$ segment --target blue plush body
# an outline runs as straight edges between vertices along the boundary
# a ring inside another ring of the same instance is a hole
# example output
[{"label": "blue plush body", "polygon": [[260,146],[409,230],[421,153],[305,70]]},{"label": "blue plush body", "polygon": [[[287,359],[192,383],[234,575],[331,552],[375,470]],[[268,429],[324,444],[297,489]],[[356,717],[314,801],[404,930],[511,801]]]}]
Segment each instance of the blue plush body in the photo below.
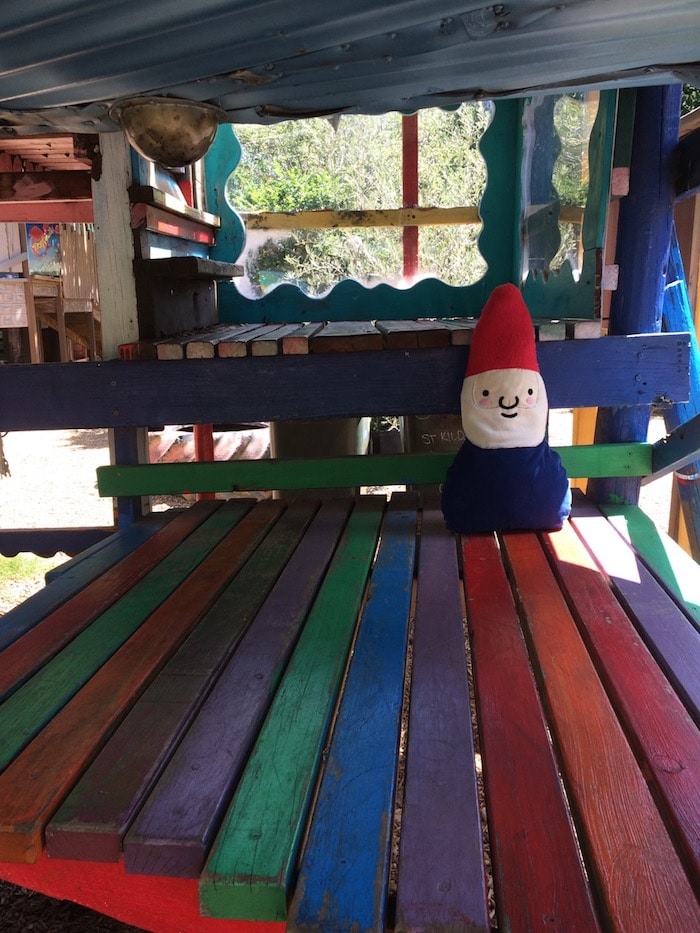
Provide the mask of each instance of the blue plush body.
[{"label": "blue plush body", "polygon": [[442,509],[448,528],[459,533],[482,533],[500,530],[559,530],[570,512],[571,494],[567,475],[558,455],[545,441],[534,447],[482,449],[465,440],[447,473],[442,492]]}]

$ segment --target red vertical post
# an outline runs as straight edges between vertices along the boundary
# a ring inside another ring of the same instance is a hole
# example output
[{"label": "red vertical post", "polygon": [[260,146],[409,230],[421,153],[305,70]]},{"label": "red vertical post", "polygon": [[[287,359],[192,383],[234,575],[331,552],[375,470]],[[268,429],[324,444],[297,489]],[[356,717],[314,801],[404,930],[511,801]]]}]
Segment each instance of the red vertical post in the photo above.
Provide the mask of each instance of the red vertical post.
[{"label": "red vertical post", "polygon": [[[213,424],[195,424],[193,428],[195,455],[196,462],[214,461],[214,457]],[[196,495],[198,501],[215,498],[215,493],[211,492],[203,492]]]},{"label": "red vertical post", "polygon": [[[403,206],[410,208],[418,207],[419,196],[418,157],[418,113],[402,117],[402,184]],[[405,279],[411,280],[417,274],[419,266],[418,258],[419,228],[415,226],[403,227],[403,275]]]}]

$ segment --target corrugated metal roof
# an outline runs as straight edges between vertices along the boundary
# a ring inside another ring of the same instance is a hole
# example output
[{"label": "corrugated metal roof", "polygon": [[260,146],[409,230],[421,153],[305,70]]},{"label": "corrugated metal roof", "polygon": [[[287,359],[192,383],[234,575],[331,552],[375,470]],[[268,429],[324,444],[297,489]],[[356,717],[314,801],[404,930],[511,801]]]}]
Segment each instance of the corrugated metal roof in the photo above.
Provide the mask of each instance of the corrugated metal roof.
[{"label": "corrugated metal roof", "polygon": [[208,101],[225,109],[233,122],[270,122],[291,117],[348,112],[376,113],[452,104],[479,97],[519,96],[535,90],[670,82],[700,83],[700,1],[688,0],[571,0],[555,3],[538,0],[517,0],[480,7],[465,0],[240,0],[81,0],[4,0],[0,8],[0,135],[65,131],[85,133],[118,128],[106,116],[108,105],[119,97],[138,94],[165,95]]}]

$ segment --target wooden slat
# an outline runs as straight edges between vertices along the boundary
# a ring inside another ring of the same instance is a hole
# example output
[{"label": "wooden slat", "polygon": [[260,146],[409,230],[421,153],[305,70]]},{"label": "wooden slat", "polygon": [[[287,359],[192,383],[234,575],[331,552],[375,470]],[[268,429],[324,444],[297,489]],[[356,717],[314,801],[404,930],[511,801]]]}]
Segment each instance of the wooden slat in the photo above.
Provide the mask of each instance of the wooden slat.
[{"label": "wooden slat", "polygon": [[463,613],[455,536],[446,531],[441,512],[424,509],[422,517],[408,730],[408,744],[401,821],[396,902],[396,927],[397,931],[452,931],[457,923],[463,928],[489,931],[480,816],[471,719]]},{"label": "wooden slat", "polygon": [[660,531],[650,517],[637,507],[627,505],[601,506],[608,520],[625,539],[634,546],[635,551],[640,554],[654,573],[675,596],[700,629],[700,580],[698,576],[698,565],[672,538]]},{"label": "wooden slat", "polygon": [[384,930],[396,775],[416,542],[416,494],[393,494],[389,507],[342,698],[309,833],[298,874],[295,897],[290,910],[290,924],[294,930],[319,930],[323,925],[337,932]]},{"label": "wooden slat", "polygon": [[595,555],[603,570],[610,578],[616,592],[624,603],[666,674],[684,699],[696,722],[700,721],[700,633],[669,596],[658,584],[646,566],[604,517],[591,505],[578,506],[572,521],[577,531]]},{"label": "wooden slat", "polygon": [[80,688],[125,640],[131,636],[148,614],[173,592],[182,578],[196,566],[227,532],[240,515],[225,515],[219,510],[174,549],[124,596],[96,617],[92,623],[81,631],[57,654],[0,704],[0,767],[4,767],[22,748]]},{"label": "wooden slat", "polygon": [[257,339],[271,340],[274,334],[282,329],[282,325],[274,324],[264,324],[245,331],[245,332],[228,337],[220,341],[217,348],[218,356],[224,358],[240,358],[248,355],[253,341]]},{"label": "wooden slat", "polygon": [[372,559],[382,514],[382,502],[371,496],[356,505],[319,593],[202,874],[200,896],[206,915],[275,920],[285,916],[289,887],[323,749],[362,598],[363,584]]},{"label": "wooden slat", "polygon": [[346,227],[371,227],[414,226],[457,224],[481,224],[478,207],[463,206],[450,208],[428,207],[421,207],[375,210],[314,210],[287,212],[243,212],[241,215],[248,229],[334,229]]},{"label": "wooden slat", "polygon": [[[665,805],[669,821],[674,825],[695,873],[700,879],[700,733],[614,596],[575,531],[567,523],[560,533],[544,535],[545,548],[554,561],[555,572],[565,587],[576,618],[580,620],[595,654],[598,670],[604,672],[604,682],[618,712],[623,718],[629,733],[634,735],[644,758],[646,772],[652,776]],[[700,649],[696,659],[696,673],[700,672]]]},{"label": "wooden slat", "polygon": [[448,346],[451,342],[451,335],[449,327],[441,321],[388,321],[376,321],[376,327],[385,336],[385,346],[389,349],[410,349]]},{"label": "wooden slat", "polygon": [[217,348],[221,342],[237,338],[255,329],[256,325],[250,324],[227,326],[222,325],[211,329],[203,334],[194,336],[187,340],[185,347],[185,356],[189,359],[213,359],[217,354]]},{"label": "wooden slat", "polygon": [[298,331],[298,325],[294,324],[289,324],[278,327],[268,336],[259,336],[252,340],[250,347],[251,356],[275,356],[282,351],[282,343],[285,336],[289,336]]},{"label": "wooden slat", "polygon": [[579,829],[602,900],[604,913],[611,927],[623,930],[691,929],[700,925],[700,908],[644,777],[636,761],[548,565],[547,558],[534,535],[504,534],[507,556],[537,659],[556,744],[560,751],[564,775],[580,821]]},{"label": "wooden slat", "polygon": [[5,648],[103,574],[108,571],[151,537],[173,518],[175,512],[152,513],[159,518],[155,521],[147,520],[115,533],[101,540],[78,556],[50,570],[45,576],[46,583],[54,585],[43,587],[26,600],[9,611],[2,618],[2,626],[0,630],[0,650]]},{"label": "wooden slat", "polygon": [[308,354],[310,351],[310,341],[313,336],[320,331],[323,326],[323,323],[309,323],[300,326],[294,331],[283,338],[282,343],[282,350],[283,354]]},{"label": "wooden slat", "polygon": [[[6,696],[11,690],[15,689],[104,612],[118,605],[118,600],[131,592],[133,588],[166,559],[170,553],[212,514],[212,507],[199,508],[182,513],[168,525],[113,567],[78,591],[69,602],[65,602],[45,617],[24,616],[24,624],[34,621],[33,625],[0,653],[0,697]],[[12,632],[19,635],[17,629],[13,627]]]},{"label": "wooden slat", "polygon": [[383,337],[372,322],[351,322],[331,322],[326,324],[310,341],[312,353],[341,353],[382,350],[384,346]]},{"label": "wooden slat", "polygon": [[[306,489],[368,485],[408,485],[441,483],[454,457],[454,452],[429,452],[423,453],[373,456],[357,455],[329,458],[296,460],[268,459],[256,461],[227,461],[114,466],[97,467],[98,489],[101,496],[175,494],[197,492],[266,489]],[[556,448],[570,477],[619,476],[644,476],[650,468],[651,445],[645,444],[585,445]]]},{"label": "wooden slat", "polygon": [[[53,818],[46,831],[47,852],[53,857],[103,861],[120,859],[122,838],[170,755],[180,740],[215,678],[228,660],[295,547],[319,504],[310,501],[289,507],[186,641],[156,678],[130,712]],[[133,743],[136,735],[148,736],[148,742]],[[282,512],[282,502],[275,507]]]},{"label": "wooden slat", "polygon": [[[165,771],[162,778],[124,843],[126,871],[197,877],[258,730],[348,516],[350,501],[338,500],[324,505],[274,588]],[[196,809],[189,806],[194,792],[198,801]],[[236,717],[221,714],[235,708]]]},{"label": "wooden slat", "polygon": [[[255,546],[277,515],[274,508],[257,508],[238,522],[240,512],[222,507],[207,524],[211,527],[210,555],[207,561],[196,560],[184,582],[171,566],[168,570],[172,583],[169,594],[127,640],[115,646],[101,659],[103,663],[80,690],[80,676],[74,670],[71,689],[62,691],[65,705],[53,711],[53,718],[0,775],[0,799],[7,802],[3,807],[0,825],[0,859],[35,861],[42,851],[44,827],[105,738],[154,675],[187,636]],[[19,730],[20,739],[29,729],[25,726]]]},{"label": "wooden slat", "polygon": [[476,699],[499,927],[514,930],[538,929],[544,919],[557,929],[595,930],[599,929],[551,746],[524,639],[495,536],[482,535],[463,539],[464,582],[474,670]]}]

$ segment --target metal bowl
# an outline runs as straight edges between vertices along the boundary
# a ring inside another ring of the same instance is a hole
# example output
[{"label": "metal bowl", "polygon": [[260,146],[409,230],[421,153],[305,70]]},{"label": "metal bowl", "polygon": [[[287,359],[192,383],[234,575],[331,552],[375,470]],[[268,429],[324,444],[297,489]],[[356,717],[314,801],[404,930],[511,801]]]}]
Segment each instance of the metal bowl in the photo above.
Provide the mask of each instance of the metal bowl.
[{"label": "metal bowl", "polygon": [[145,158],[170,168],[176,168],[192,164],[202,158],[214,140],[219,124],[227,121],[228,117],[223,110],[207,103],[174,98],[144,97],[132,97],[115,101],[109,109],[109,116],[122,127],[131,145]]}]

